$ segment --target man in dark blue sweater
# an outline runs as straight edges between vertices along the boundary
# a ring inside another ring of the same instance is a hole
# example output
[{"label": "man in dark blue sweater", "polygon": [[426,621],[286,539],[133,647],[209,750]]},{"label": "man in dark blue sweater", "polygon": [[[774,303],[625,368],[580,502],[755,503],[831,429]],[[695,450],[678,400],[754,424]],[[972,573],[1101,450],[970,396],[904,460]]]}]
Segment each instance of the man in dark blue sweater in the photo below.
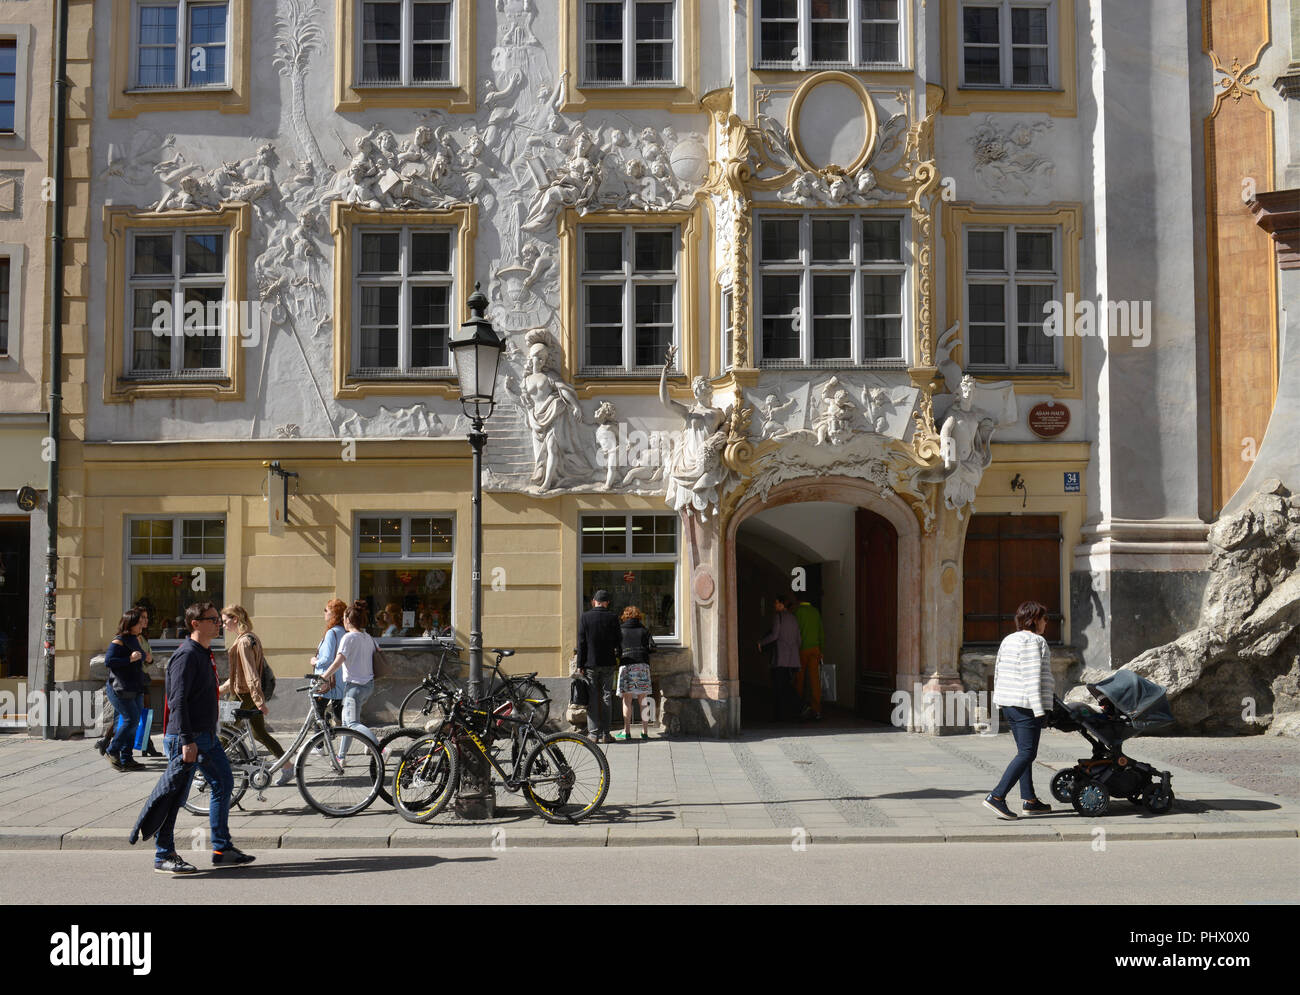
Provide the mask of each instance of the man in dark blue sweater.
[{"label": "man in dark blue sweater", "polygon": [[587,710],[588,736],[595,742],[612,743],[613,739],[609,732],[613,700],[613,686],[618,664],[617,650],[621,643],[621,628],[618,618],[609,608],[610,596],[605,590],[597,590],[593,597],[591,610],[584,612],[579,621],[577,667],[590,684],[589,701]]},{"label": "man in dark blue sweater", "polygon": [[167,712],[163,738],[170,765],[162,778],[173,778],[180,787],[157,833],[155,871],[180,875],[198,870],[175,853],[174,822],[187,794],[197,764],[202,768],[210,793],[210,818],[213,867],[242,866],[256,859],[236,849],[231,843],[228,819],[233,779],[232,769],[217,736],[218,714],[218,686],[215,662],[209,646],[221,630],[220,613],[210,601],[188,606],[184,618],[191,633],[169,659],[166,676]]}]

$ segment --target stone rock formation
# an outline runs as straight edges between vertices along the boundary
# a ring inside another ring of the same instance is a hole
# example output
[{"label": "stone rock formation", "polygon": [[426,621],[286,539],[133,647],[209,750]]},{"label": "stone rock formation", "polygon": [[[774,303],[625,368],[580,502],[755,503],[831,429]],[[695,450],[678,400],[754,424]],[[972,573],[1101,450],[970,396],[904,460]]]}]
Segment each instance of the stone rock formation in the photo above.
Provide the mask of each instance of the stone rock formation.
[{"label": "stone rock formation", "polygon": [[[1210,578],[1203,596],[1199,626],[1168,644],[1147,650],[1127,664],[1127,668],[1166,687],[1178,730],[1185,733],[1269,733],[1300,736],[1300,534],[1300,495],[1292,494],[1278,479],[1267,480],[1241,511],[1219,519],[1210,530]],[[1086,684],[1105,676],[1105,671],[1086,670],[1081,680]],[[1069,698],[1087,701],[1087,692],[1078,687]]]}]

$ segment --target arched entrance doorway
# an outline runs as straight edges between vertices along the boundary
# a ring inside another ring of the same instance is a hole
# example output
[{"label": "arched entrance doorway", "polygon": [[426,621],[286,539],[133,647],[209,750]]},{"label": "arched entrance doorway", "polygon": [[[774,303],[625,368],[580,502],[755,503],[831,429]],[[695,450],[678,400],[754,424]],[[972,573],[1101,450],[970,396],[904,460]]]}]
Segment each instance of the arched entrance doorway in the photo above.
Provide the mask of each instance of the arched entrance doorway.
[{"label": "arched entrance doorway", "polygon": [[914,514],[897,495],[885,494],[869,482],[848,478],[831,477],[788,482],[772,488],[765,500],[756,497],[740,506],[727,526],[726,563],[730,609],[727,614],[728,677],[740,691],[746,719],[761,721],[771,717],[771,682],[766,655],[758,650],[757,641],[769,631],[773,596],[788,591],[798,567],[809,600],[821,610],[826,631],[825,657],[836,673],[836,708],[879,721],[889,721],[891,693],[910,682],[919,669],[920,627],[920,530]]}]

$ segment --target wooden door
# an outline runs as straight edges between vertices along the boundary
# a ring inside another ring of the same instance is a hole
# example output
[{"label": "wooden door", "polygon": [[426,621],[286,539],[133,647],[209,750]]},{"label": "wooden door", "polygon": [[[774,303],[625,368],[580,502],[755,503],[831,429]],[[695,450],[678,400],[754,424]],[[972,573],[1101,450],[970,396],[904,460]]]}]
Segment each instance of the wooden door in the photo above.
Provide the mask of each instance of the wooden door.
[{"label": "wooden door", "polygon": [[[27,678],[28,672],[29,579],[30,523],[28,519],[0,520],[0,572],[3,576],[3,582],[0,586],[0,678]],[[19,705],[20,711],[26,706]]]},{"label": "wooden door", "polygon": [[1053,644],[1062,640],[1061,583],[1061,533],[1059,517],[1054,515],[1007,515],[977,514],[972,516],[966,537],[963,566],[964,643],[993,645],[1015,631],[1014,612],[1021,602],[1032,600],[1042,603],[1048,609],[1048,626],[1044,637]]},{"label": "wooden door", "polygon": [[888,722],[891,710],[890,698],[896,688],[898,631],[897,626],[898,593],[897,588],[898,555],[896,531],[886,519],[864,509],[858,509],[855,518],[856,711],[873,721]]}]

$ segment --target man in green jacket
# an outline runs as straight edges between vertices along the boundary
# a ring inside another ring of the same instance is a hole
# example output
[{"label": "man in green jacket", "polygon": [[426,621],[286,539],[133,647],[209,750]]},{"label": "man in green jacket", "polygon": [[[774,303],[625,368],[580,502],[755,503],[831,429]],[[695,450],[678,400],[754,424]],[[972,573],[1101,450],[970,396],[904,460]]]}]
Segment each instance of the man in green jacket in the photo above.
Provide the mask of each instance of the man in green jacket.
[{"label": "man in green jacket", "polygon": [[810,681],[810,704],[804,712],[803,718],[816,720],[820,719],[821,695],[820,667],[824,637],[822,618],[817,608],[801,596],[799,592],[792,592],[792,601],[795,605],[793,610],[800,634],[800,670],[796,677],[796,691],[802,700],[805,682]]}]

